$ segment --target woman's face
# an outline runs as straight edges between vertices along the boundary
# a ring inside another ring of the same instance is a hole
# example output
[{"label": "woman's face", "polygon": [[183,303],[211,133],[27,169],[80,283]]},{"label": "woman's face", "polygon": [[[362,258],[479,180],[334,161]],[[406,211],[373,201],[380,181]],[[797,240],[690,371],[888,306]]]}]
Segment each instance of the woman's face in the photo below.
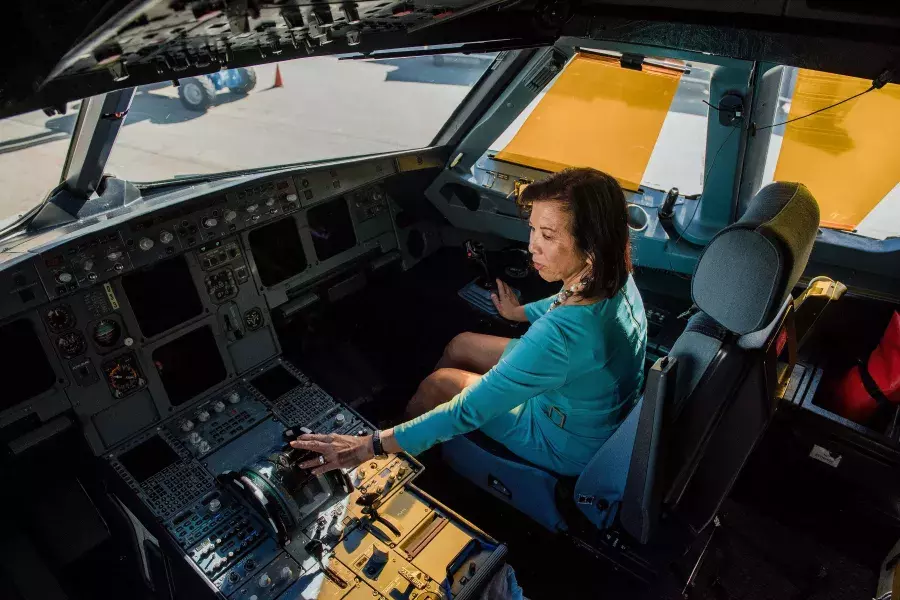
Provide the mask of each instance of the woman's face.
[{"label": "woman's face", "polygon": [[543,279],[549,282],[562,281],[571,284],[570,280],[582,272],[586,266],[586,260],[577,247],[571,228],[571,216],[562,209],[560,203],[553,201],[538,201],[533,204],[529,221],[530,229],[529,251],[535,268]]}]

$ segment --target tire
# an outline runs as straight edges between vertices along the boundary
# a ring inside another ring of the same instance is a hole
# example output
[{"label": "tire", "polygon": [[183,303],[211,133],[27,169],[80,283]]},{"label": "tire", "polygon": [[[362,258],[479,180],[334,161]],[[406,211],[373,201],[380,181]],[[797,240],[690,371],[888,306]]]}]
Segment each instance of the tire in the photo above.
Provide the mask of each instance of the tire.
[{"label": "tire", "polygon": [[212,82],[206,77],[192,77],[179,80],[178,96],[183,106],[190,111],[199,112],[204,112],[213,104],[215,96],[215,88]]},{"label": "tire", "polygon": [[236,68],[238,83],[235,85],[229,88],[230,92],[239,95],[245,95],[255,88],[257,83],[257,76],[253,68]]}]

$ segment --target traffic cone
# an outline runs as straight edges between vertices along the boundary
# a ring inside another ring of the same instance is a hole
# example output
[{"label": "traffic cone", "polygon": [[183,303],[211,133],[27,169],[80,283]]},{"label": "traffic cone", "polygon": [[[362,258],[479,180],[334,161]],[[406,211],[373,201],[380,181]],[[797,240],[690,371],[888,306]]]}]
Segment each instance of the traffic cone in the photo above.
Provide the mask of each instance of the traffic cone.
[{"label": "traffic cone", "polygon": [[282,76],[280,72],[280,65],[276,65],[276,69],[275,73],[274,82],[271,89],[283,87],[283,81]]}]

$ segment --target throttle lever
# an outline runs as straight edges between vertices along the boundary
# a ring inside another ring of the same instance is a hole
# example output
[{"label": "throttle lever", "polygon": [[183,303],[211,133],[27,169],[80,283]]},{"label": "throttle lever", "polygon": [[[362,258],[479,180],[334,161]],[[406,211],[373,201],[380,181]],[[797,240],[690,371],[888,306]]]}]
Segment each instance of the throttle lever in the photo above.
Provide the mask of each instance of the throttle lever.
[{"label": "throttle lever", "polygon": [[467,258],[471,260],[480,266],[483,272],[483,280],[480,284],[482,288],[492,291],[496,291],[496,282],[490,271],[486,252],[482,243],[474,240],[466,240],[465,245]]}]

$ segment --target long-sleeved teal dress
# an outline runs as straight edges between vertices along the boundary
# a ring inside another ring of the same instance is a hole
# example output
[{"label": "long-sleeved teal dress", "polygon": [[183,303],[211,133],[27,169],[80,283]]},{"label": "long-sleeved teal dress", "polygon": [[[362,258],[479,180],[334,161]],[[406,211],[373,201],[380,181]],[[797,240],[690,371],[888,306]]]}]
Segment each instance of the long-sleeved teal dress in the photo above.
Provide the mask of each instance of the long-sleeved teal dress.
[{"label": "long-sleeved teal dress", "polygon": [[588,305],[563,305],[548,313],[547,309],[555,296],[525,305],[525,314],[532,324],[524,336],[509,343],[497,365],[451,400],[416,418],[394,428],[395,439],[406,452],[417,454],[436,444],[478,428],[529,462],[563,475],[578,475],[593,455],[615,430],[638,399],[642,386],[647,334],[646,318],[641,297],[633,280],[630,276],[626,285],[613,297]]}]

